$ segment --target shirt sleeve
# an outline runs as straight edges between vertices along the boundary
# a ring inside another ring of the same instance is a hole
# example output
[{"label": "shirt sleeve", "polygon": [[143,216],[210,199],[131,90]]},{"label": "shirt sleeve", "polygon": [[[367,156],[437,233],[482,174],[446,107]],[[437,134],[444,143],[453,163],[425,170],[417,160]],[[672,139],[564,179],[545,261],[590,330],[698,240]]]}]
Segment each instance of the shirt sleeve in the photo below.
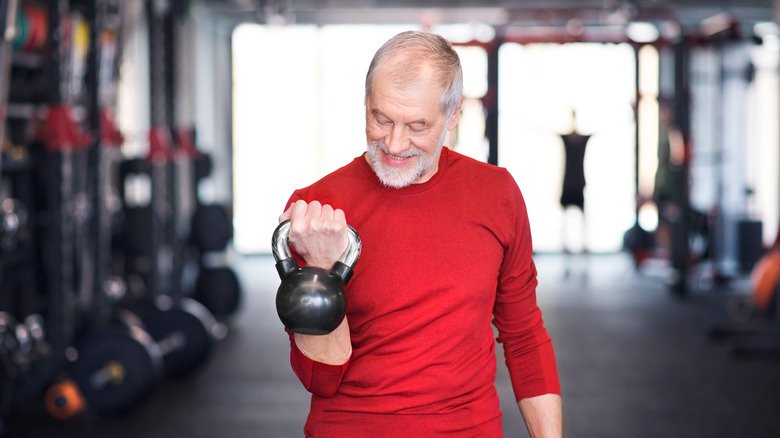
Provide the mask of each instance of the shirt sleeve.
[{"label": "shirt sleeve", "polygon": [[509,241],[505,248],[504,257],[499,273],[498,287],[494,309],[494,324],[498,331],[498,341],[503,344],[506,364],[508,368],[516,400],[551,393],[560,395],[560,386],[552,342],[544,325],[541,312],[536,300],[537,273],[532,257],[532,246],[529,221],[523,197],[513,178],[507,173],[511,190],[510,195],[506,203],[506,217],[510,219]]},{"label": "shirt sleeve", "polygon": [[[291,367],[305,388],[313,394],[323,397],[332,397],[337,391],[350,360],[341,365],[331,365],[315,361],[310,358],[300,351],[294,339],[294,333],[286,330],[289,336],[291,348],[290,359]],[[295,201],[302,198],[296,190],[287,202],[285,210]],[[298,260],[299,264],[304,262],[292,251],[291,251]]]},{"label": "shirt sleeve", "polygon": [[305,388],[311,393],[325,398],[332,397],[337,391],[350,360],[341,365],[331,365],[315,361],[303,354],[297,346],[294,339],[294,334],[289,332],[291,347],[290,361],[293,370]]}]

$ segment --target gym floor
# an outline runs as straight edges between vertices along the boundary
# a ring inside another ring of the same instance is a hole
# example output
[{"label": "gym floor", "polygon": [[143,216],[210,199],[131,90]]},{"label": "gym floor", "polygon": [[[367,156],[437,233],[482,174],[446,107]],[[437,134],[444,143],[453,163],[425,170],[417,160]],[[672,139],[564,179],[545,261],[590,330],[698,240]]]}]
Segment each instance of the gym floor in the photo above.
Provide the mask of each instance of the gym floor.
[{"label": "gym floor", "polygon": [[[727,304],[733,296],[733,291],[696,292],[679,299],[670,294],[661,276],[636,274],[625,254],[566,259],[561,255],[537,255],[539,278],[538,298],[555,345],[564,394],[566,437],[780,437],[780,361],[772,359],[739,359],[732,357],[728,345],[707,340],[708,329],[728,317]],[[273,299],[278,282],[270,257],[258,256],[240,260],[238,266],[247,295],[245,306],[228,338],[218,344],[215,357],[196,375],[186,381],[166,382],[154,394],[151,400],[121,419],[99,419],[86,415],[64,422],[55,422],[42,415],[14,416],[9,425],[13,437],[167,438],[174,437],[301,437],[309,399],[289,367],[289,344],[275,313]],[[499,374],[496,381],[502,403],[506,437],[528,436],[511,394],[511,388],[499,348]],[[737,281],[730,287],[745,290],[747,281]]]}]

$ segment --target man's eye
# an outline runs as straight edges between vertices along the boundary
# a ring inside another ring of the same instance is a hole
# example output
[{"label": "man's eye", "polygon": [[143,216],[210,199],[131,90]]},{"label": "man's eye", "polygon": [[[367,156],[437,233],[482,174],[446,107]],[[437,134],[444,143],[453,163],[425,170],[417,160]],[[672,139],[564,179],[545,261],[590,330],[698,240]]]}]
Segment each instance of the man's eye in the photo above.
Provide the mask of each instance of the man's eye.
[{"label": "man's eye", "polygon": [[421,133],[425,131],[426,127],[423,125],[411,125],[410,128],[411,131],[415,133]]}]

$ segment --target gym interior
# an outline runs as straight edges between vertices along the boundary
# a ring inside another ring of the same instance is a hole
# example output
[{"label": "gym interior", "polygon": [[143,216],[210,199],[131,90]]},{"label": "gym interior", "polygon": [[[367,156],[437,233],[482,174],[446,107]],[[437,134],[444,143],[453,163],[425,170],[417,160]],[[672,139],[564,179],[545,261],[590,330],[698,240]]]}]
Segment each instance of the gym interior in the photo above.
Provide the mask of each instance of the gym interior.
[{"label": "gym interior", "polygon": [[[508,169],[526,198],[538,277],[537,298],[554,345],[563,395],[564,437],[780,437],[780,26],[780,0],[387,1],[345,0],[1,0],[0,84],[2,153],[0,179],[0,437],[302,437],[311,397],[290,368],[290,342],[274,304],[279,284],[271,238],[291,193],[334,171],[365,151],[364,80],[373,52],[392,35],[409,29],[430,30],[447,38],[462,58],[464,98],[459,128],[448,133],[446,146],[469,157]],[[528,437],[498,344],[496,381],[506,436]],[[573,189],[580,200],[565,200],[571,171],[588,181]],[[573,135],[585,140],[577,146],[566,142]]]}]

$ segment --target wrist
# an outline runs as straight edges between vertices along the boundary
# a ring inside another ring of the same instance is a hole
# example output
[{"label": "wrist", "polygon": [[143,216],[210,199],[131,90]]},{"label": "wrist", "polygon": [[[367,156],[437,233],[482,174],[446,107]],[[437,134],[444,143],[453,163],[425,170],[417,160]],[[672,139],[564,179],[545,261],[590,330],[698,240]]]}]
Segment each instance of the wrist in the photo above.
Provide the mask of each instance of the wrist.
[{"label": "wrist", "polygon": [[347,320],[345,317],[340,326],[330,334],[324,335],[307,335],[296,333],[294,337],[296,345],[301,352],[307,357],[315,361],[331,365],[342,365],[350,359],[352,352],[352,347]]},{"label": "wrist", "polygon": [[343,345],[337,342],[329,342],[326,340],[315,338],[322,338],[329,335],[320,336],[295,334],[295,341],[298,348],[305,356],[315,361],[330,365],[342,365],[348,361],[351,356],[352,352],[351,344]]},{"label": "wrist", "polygon": [[305,261],[307,267],[314,267],[321,268],[327,270],[331,269],[335,263],[335,261],[331,262],[327,260],[321,259],[312,259],[310,260],[306,259]]}]

